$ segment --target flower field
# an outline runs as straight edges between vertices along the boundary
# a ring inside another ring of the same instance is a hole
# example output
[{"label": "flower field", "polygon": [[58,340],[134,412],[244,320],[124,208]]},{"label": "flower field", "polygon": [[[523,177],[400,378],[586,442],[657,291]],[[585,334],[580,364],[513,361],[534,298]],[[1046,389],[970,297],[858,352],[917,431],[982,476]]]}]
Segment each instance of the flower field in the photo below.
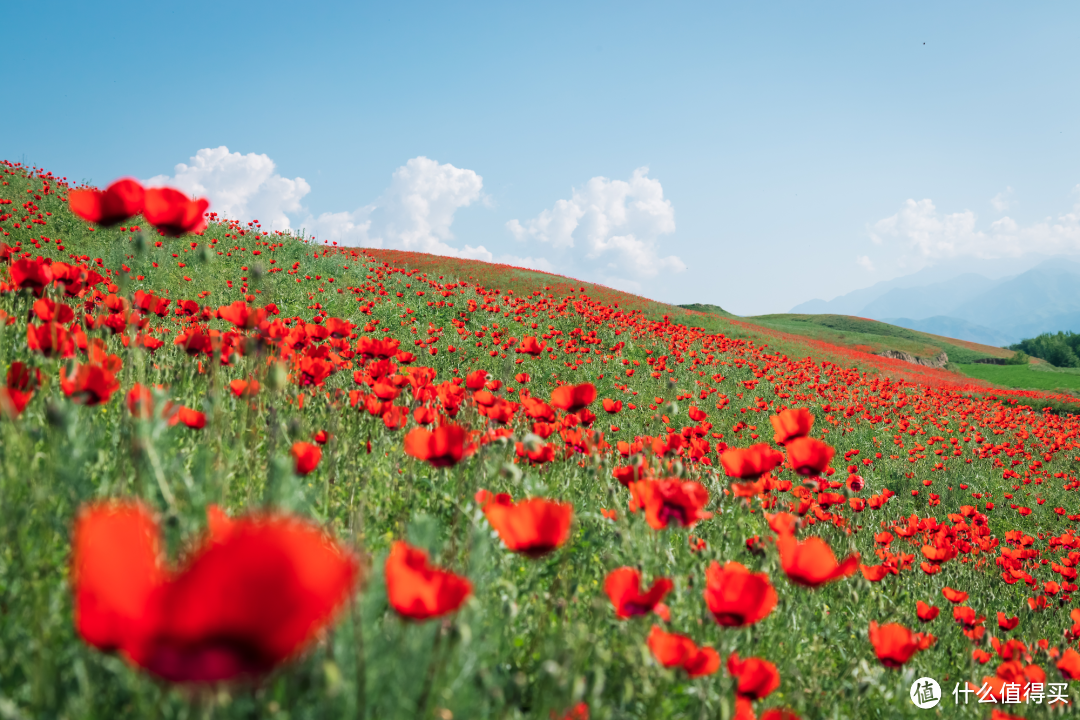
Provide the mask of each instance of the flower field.
[{"label": "flower field", "polygon": [[[225,219],[178,192],[121,180],[105,189],[75,188],[42,169],[0,165],[0,534],[0,718],[737,718],[1054,717],[1071,714],[1079,701],[1080,581],[1080,423],[1075,415],[1032,410],[1039,393],[1000,390],[953,375],[775,333],[776,347],[698,326],[695,313],[529,271],[331,246]],[[935,678],[944,697],[934,710],[919,710],[908,696],[914,680]]]}]

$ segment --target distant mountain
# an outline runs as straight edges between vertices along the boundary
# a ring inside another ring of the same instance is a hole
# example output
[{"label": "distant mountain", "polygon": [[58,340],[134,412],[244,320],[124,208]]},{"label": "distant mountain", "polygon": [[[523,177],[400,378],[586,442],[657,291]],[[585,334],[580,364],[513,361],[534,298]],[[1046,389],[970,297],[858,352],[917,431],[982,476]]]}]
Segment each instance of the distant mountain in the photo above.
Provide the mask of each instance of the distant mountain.
[{"label": "distant mountain", "polygon": [[880,319],[884,322],[901,327],[946,337],[998,347],[1003,347],[1018,341],[1018,338],[999,332],[990,328],[953,317],[941,316],[935,316],[920,320],[913,320],[906,318],[900,318]]},{"label": "distant mountain", "polygon": [[954,308],[982,295],[1005,281],[1001,280],[992,280],[981,275],[968,273],[950,279],[913,288],[895,288],[862,307],[861,315],[868,318],[882,320],[887,317],[927,318],[941,316],[955,316]]},{"label": "distant mountain", "polygon": [[[793,313],[827,313],[853,315],[887,322],[903,327],[1000,347],[1045,332],[1067,330],[1080,331],[1080,263],[1064,256],[1045,259],[1032,266],[1029,260],[1014,263],[1016,274],[994,278],[974,272],[950,272],[949,268],[932,268],[856,291],[829,301],[816,300],[803,303],[792,309]],[[975,261],[971,265],[997,271],[1006,266]]]}]

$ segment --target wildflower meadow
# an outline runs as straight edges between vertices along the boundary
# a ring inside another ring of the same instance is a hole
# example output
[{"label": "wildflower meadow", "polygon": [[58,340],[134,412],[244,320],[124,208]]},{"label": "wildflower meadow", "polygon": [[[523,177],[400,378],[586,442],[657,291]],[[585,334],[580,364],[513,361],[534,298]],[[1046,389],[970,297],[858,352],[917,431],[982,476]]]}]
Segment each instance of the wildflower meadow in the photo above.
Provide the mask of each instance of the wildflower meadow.
[{"label": "wildflower meadow", "polygon": [[[206,201],[125,179],[103,188],[78,187],[42,169],[4,162],[0,191],[0,718],[555,718],[737,718],[1058,717],[1075,712],[1079,674],[1080,420],[1065,407],[1033,408],[1034,393],[1009,392],[938,370],[898,376],[844,365],[787,335],[779,348],[696,324],[696,314],[541,274],[460,261],[454,274],[374,251],[339,247],[218,216]],[[922,677],[939,684],[936,706],[922,710],[914,701]]]}]

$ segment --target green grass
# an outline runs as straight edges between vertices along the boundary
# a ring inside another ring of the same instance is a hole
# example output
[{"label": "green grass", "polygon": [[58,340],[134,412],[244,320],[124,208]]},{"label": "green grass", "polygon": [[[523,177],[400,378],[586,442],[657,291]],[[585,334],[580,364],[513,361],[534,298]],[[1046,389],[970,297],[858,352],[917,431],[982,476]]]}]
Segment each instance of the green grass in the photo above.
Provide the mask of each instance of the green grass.
[{"label": "green grass", "polygon": [[1080,391],[1080,373],[1067,371],[1047,366],[1021,365],[997,365],[972,363],[958,366],[964,374],[1010,388],[1050,391]]}]

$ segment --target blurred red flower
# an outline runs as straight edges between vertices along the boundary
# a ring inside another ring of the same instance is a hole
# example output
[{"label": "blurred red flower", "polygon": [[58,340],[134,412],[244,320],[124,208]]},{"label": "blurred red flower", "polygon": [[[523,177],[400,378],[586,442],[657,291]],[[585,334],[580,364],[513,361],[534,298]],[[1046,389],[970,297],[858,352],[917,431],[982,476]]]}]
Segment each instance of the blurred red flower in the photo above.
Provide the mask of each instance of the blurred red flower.
[{"label": "blurred red flower", "polygon": [[898,668],[907,662],[920,648],[921,635],[912,633],[908,628],[896,623],[890,623],[879,627],[877,621],[871,621],[869,625],[869,638],[879,660],[884,666],[891,668]]},{"label": "blurred red flower", "polygon": [[293,444],[291,450],[294,460],[294,469],[297,474],[303,476],[308,474],[314,470],[320,462],[322,454],[321,448],[317,445],[303,441],[298,441]]},{"label": "blurred red flower", "polygon": [[756,479],[769,472],[783,462],[783,455],[767,444],[762,443],[743,449],[729,449],[720,454],[720,461],[728,476],[751,480]]},{"label": "blurred red flower", "polygon": [[917,616],[921,622],[929,622],[937,618],[941,609],[935,606],[931,606],[922,601],[917,601]]},{"label": "blurred red flower", "polygon": [[103,191],[92,189],[69,191],[68,202],[70,210],[82,219],[107,227],[117,224],[143,211],[145,191],[142,185],[136,180],[125,178],[112,183]]},{"label": "blurred red flower", "polygon": [[535,357],[542,353],[547,343],[539,342],[535,336],[527,336],[522,339],[521,345],[517,348],[516,352],[526,354]]},{"label": "blurred red flower", "polygon": [[72,572],[76,629],[86,642],[103,651],[118,650],[132,663],[172,682],[212,682],[265,673],[300,650],[325,626],[349,595],[359,573],[358,562],[317,526],[287,515],[254,516],[218,523],[214,532],[173,572],[163,565],[157,524],[148,509],[137,502],[102,502],[82,508],[76,520],[72,544]]},{"label": "blurred red flower", "polygon": [[551,394],[551,405],[571,413],[575,413],[586,407],[596,399],[596,387],[590,383],[585,383],[576,386],[566,385],[555,388]]},{"label": "blurred red flower", "polygon": [[824,472],[828,466],[834,454],[834,448],[819,440],[807,437],[798,437],[787,442],[786,446],[788,466],[798,474],[804,476],[817,476]]},{"label": "blurred red flower", "polygon": [[565,543],[569,537],[573,508],[571,504],[552,501],[540,498],[533,498],[515,504],[509,494],[502,493],[492,496],[488,493],[484,498],[483,510],[490,524],[510,550],[535,558],[548,553]]},{"label": "blurred red flower", "polygon": [[691,678],[713,674],[720,668],[720,656],[712,647],[699,647],[693,640],[683,635],[665,632],[654,624],[647,639],[647,644],[654,657],[664,667],[681,667]]},{"label": "blurred red flower", "polygon": [[740,661],[738,654],[733,652],[729,657],[727,663],[729,673],[738,679],[736,692],[739,697],[750,700],[759,700],[767,696],[780,686],[780,675],[774,664],[766,660],[758,658],[748,658]]},{"label": "blurred red flower", "polygon": [[770,614],[777,604],[777,594],[766,573],[753,573],[740,563],[730,561],[721,566],[715,560],[706,571],[706,586],[704,598],[717,623],[725,627],[742,627],[756,623]]},{"label": "blurred red flower", "polygon": [[774,430],[776,443],[783,446],[790,440],[802,437],[808,436],[812,428],[814,419],[812,413],[806,408],[784,410],[776,415],[771,416],[770,420]]},{"label": "blurred red flower", "polygon": [[206,425],[206,418],[205,413],[185,407],[180,407],[178,413],[179,421],[188,427],[194,429],[203,429]]},{"label": "blurred red flower", "polygon": [[838,564],[832,550],[825,541],[817,537],[811,537],[801,543],[790,533],[781,533],[777,539],[777,545],[780,552],[781,565],[789,579],[797,584],[813,588],[829,582],[849,576],[858,569],[860,555],[854,552],[846,558],[843,563]]},{"label": "blurred red flower", "polygon": [[942,589],[943,596],[949,601],[953,603],[963,603],[968,597],[968,593],[956,590],[947,586]]},{"label": "blurred red flower", "polygon": [[108,369],[102,365],[85,363],[77,365],[73,374],[67,375],[61,368],[60,381],[62,391],[76,403],[92,406],[108,402],[114,392],[119,389],[120,383],[115,377],[115,370]]},{"label": "blurred red flower", "polygon": [[395,541],[384,565],[389,603],[398,613],[413,620],[425,620],[441,616],[457,610],[472,592],[472,584],[465,578],[430,565],[427,553],[402,541]]},{"label": "blurred red flower", "polygon": [[660,480],[647,479],[632,483],[629,487],[632,496],[630,510],[644,509],[647,523],[653,528],[659,530],[667,527],[673,519],[682,527],[691,527],[701,520],[711,518],[713,513],[702,510],[709,500],[708,492],[704,486],[695,481],[682,481],[674,479]]},{"label": "blurred red flower", "polygon": [[12,363],[7,372],[5,385],[0,388],[0,411],[10,418],[19,417],[31,399],[36,389],[42,385],[41,373],[39,369],[30,367],[21,362],[17,361]]},{"label": "blurred red flower", "polygon": [[204,215],[209,206],[209,201],[204,198],[194,201],[181,191],[171,188],[152,188],[146,190],[143,209],[143,214],[147,222],[166,235],[172,237],[179,237],[187,233],[200,233],[208,226]]},{"label": "blurred red flower", "polygon": [[405,435],[404,442],[405,453],[413,457],[427,462],[434,467],[451,467],[476,450],[475,445],[468,445],[469,433],[462,427],[455,425],[443,425],[431,431],[421,427],[414,428]]},{"label": "blurred red flower", "polygon": [[1018,615],[1010,618],[1004,613],[999,611],[997,614],[997,621],[1000,629],[1006,631],[1010,631],[1018,627],[1019,621]]},{"label": "blurred red flower", "polygon": [[646,614],[654,610],[664,597],[675,586],[669,578],[657,578],[646,593],[641,592],[641,576],[638,570],[630,567],[621,567],[610,572],[605,579],[604,590],[615,608],[617,617],[624,618]]}]

